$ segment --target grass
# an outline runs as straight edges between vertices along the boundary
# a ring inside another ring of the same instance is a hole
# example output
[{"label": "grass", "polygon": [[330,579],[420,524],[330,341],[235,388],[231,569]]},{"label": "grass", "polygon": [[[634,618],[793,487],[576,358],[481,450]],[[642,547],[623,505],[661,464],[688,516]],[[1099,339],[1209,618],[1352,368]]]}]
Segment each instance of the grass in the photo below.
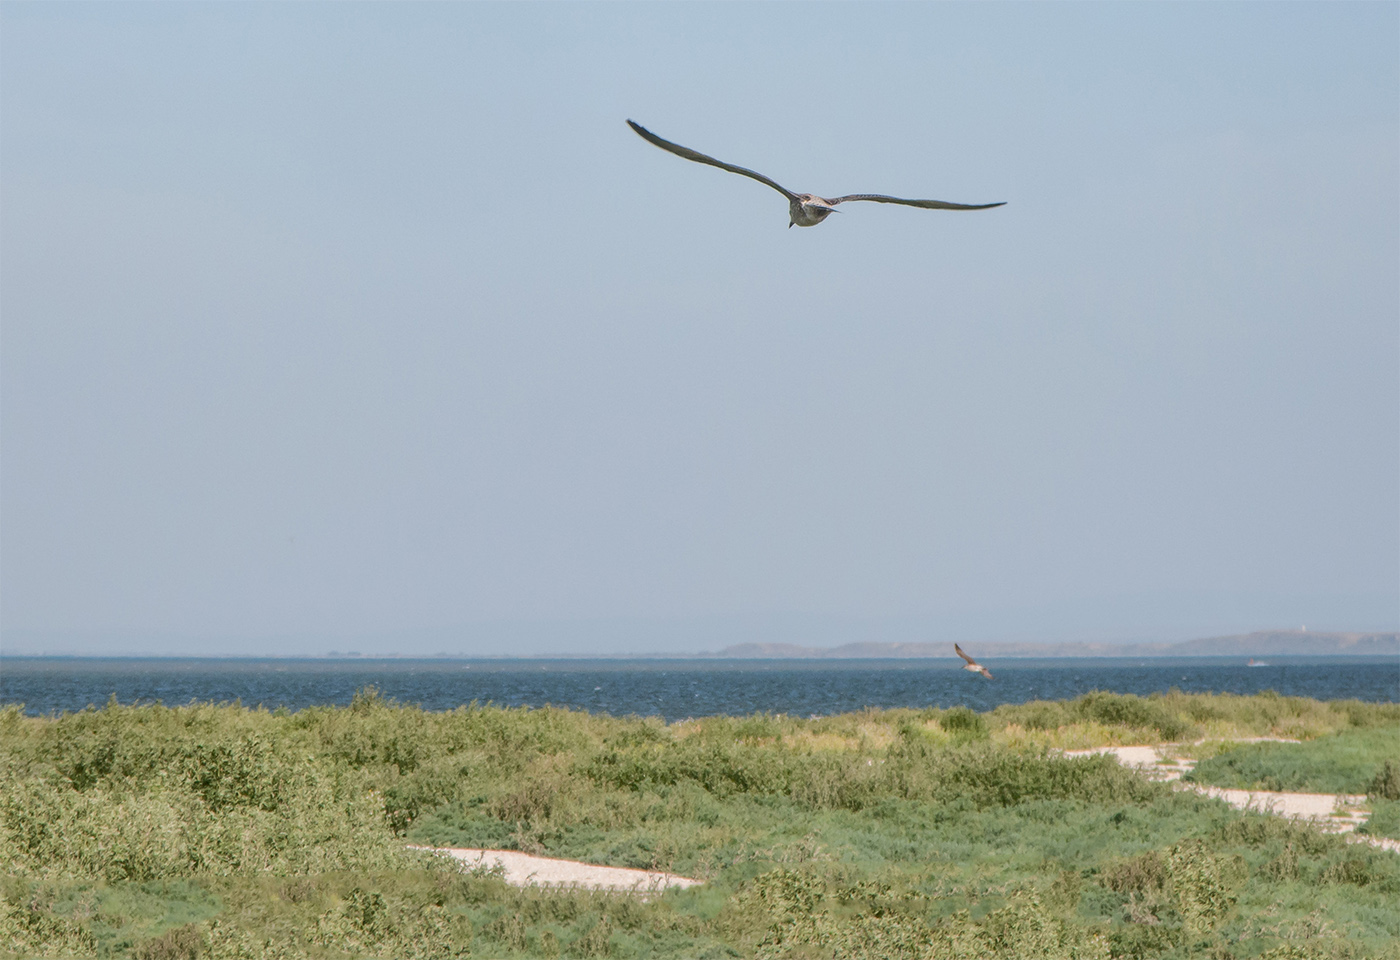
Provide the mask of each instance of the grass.
[{"label": "grass", "polygon": [[1296,792],[1367,794],[1387,760],[1400,766],[1400,730],[1399,726],[1346,730],[1323,739],[1302,743],[1259,743],[1234,745],[1201,762],[1183,779],[1228,788]]},{"label": "grass", "polygon": [[[669,723],[553,709],[470,707],[435,714],[387,701],[368,690],[349,707],[274,713],[232,705],[108,706],[52,718],[27,718],[17,706],[0,709],[0,955],[140,957],[884,957],[1400,957],[1400,857],[1151,783],[1101,757],[1062,759],[1053,748],[1230,736],[1306,736],[1312,776],[1365,777],[1367,758],[1383,757],[1370,779],[1385,788],[1384,757],[1400,720],[1400,707],[1274,697],[1093,695],[990,711],[870,711],[810,720],[764,714]],[[631,897],[511,888],[491,873],[466,873],[408,843],[511,848],[620,866],[662,868],[705,879],[706,885],[643,901]],[[1373,823],[1400,812],[1400,799],[1378,798]],[[1283,775],[1274,759],[1248,770]]]},{"label": "grass", "polygon": [[1343,730],[1333,735],[1303,743],[1210,744],[1210,754],[1182,779],[1212,786],[1249,790],[1367,795],[1372,814],[1358,832],[1400,840],[1400,754],[1400,725]]}]

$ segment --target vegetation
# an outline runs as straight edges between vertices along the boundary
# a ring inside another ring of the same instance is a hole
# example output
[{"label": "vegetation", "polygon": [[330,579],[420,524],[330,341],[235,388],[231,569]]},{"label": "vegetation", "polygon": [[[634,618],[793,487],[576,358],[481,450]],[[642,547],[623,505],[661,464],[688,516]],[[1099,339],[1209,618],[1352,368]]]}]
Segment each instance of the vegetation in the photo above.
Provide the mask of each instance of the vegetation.
[{"label": "vegetation", "polygon": [[[767,714],[667,723],[562,710],[470,706],[437,714],[387,701],[367,689],[348,707],[271,713],[235,705],[108,706],[53,718],[27,718],[18,706],[0,708],[0,950],[14,956],[238,957],[679,957],[840,958],[1161,957],[1400,957],[1400,857],[1144,780],[1105,757],[1063,758],[1055,748],[1269,735],[1346,745],[1315,757],[1370,757],[1365,762],[1290,766],[1224,751],[1220,767],[1243,776],[1341,777],[1375,794],[1377,819],[1400,807],[1387,793],[1400,771],[1393,747],[1400,706],[1275,697],[1089,695],[1074,701],[1001,707],[994,711],[873,711],[809,720]],[[707,880],[706,885],[647,899],[586,892],[510,888],[491,872],[469,872],[409,844],[502,847],[618,865],[667,869]]]},{"label": "vegetation", "polygon": [[1388,727],[1346,730],[1324,739],[1303,743],[1260,743],[1232,745],[1200,763],[1185,779],[1229,788],[1278,791],[1355,794],[1372,794],[1381,799],[1400,799],[1400,724]]}]

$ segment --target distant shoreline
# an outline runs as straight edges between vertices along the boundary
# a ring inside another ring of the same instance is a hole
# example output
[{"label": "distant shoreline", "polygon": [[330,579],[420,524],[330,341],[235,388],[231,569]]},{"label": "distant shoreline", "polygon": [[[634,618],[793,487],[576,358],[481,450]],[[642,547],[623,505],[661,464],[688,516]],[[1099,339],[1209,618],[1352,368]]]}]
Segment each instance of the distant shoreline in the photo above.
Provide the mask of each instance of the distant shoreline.
[{"label": "distant shoreline", "polygon": [[[1121,643],[1073,642],[1057,643],[985,642],[977,645],[978,656],[989,658],[1034,658],[1038,659],[1079,658],[1326,656],[1357,656],[1400,657],[1400,633],[1316,632],[1300,631],[1267,631],[1170,643]],[[723,649],[716,656],[735,658],[745,657],[824,659],[867,658],[877,656],[891,659],[947,657],[948,642],[936,643],[853,643],[831,648],[812,648],[786,644],[744,644]]]},{"label": "distant shoreline", "polygon": [[[316,667],[334,666],[378,666],[430,664],[454,664],[504,667],[591,665],[653,665],[687,669],[789,666],[800,667],[848,667],[909,665],[962,664],[960,658],[944,656],[787,656],[783,657],[695,655],[609,655],[453,656],[368,655],[353,657],[290,655],[206,655],[134,654],[112,655],[62,654],[0,654],[0,664],[38,663],[83,665],[158,664],[250,665],[263,664]],[[1048,666],[1061,661],[1067,665],[1101,663],[1210,664],[1222,666],[1246,666],[1247,657],[1233,654],[1213,655],[1190,654],[1052,655],[1000,654],[989,651],[979,655],[984,661],[1003,664],[1003,669],[1013,665]],[[1253,666],[1296,666],[1341,662],[1364,662],[1400,668],[1400,657],[1390,654],[1328,652],[1311,654],[1273,654]]]},{"label": "distant shoreline", "polygon": [[1400,661],[1400,632],[1322,632],[1300,631],[1266,631],[1177,642],[1112,643],[1092,642],[1047,643],[1003,641],[976,642],[951,636],[938,642],[902,643],[855,642],[832,647],[812,647],[786,643],[743,643],[712,651],[688,653],[549,653],[506,655],[438,652],[430,654],[407,654],[332,650],[319,654],[214,654],[134,652],[107,654],[48,652],[8,653],[0,649],[0,661],[27,659],[64,660],[167,660],[246,661],[273,660],[290,662],[465,661],[535,662],[540,661],[668,661],[673,662],[915,660],[958,661],[952,650],[954,638],[972,648],[978,657],[989,660],[1226,659],[1281,657],[1366,658]]}]

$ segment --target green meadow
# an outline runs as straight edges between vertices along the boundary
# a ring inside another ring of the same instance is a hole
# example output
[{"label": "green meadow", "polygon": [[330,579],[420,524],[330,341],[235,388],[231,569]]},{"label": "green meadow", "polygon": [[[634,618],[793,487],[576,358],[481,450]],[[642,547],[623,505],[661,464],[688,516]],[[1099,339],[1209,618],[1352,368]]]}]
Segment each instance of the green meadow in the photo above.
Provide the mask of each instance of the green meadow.
[{"label": "green meadow", "polygon": [[[1114,744],[1193,743],[1200,783],[1367,794],[1374,814],[1365,829],[1395,837],[1400,826],[1400,705],[1176,693],[1144,698],[1100,693],[991,710],[880,710],[807,720],[773,714],[667,722],[556,709],[505,709],[475,704],[435,714],[364,691],[348,707],[269,712],[235,705],[119,706],[35,719],[12,705],[0,710],[0,955],[143,958],[455,957],[784,958],[1400,958],[1400,856],[1266,815],[1247,814],[1132,773],[1105,757],[1062,758],[1057,750]],[[620,866],[664,869],[705,880],[704,886],[653,897],[511,888],[492,872],[467,872],[410,844],[505,848]],[[1233,739],[1266,736],[1297,738],[1300,744],[1232,744]]]}]

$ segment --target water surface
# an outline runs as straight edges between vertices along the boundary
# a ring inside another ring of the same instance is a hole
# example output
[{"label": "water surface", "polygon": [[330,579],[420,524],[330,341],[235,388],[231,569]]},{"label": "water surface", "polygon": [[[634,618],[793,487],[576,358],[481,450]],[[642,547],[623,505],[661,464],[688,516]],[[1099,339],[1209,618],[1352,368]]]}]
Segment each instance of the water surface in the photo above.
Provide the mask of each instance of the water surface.
[{"label": "water surface", "polygon": [[1269,666],[1249,667],[1243,658],[1114,658],[985,660],[996,677],[990,681],[962,670],[959,659],[835,660],[595,659],[542,660],[153,658],[0,657],[0,703],[22,703],[30,715],[75,711],[116,698],[121,703],[237,702],[269,709],[348,704],[356,690],[373,684],[383,695],[435,711],[473,702],[537,707],[549,704],[617,715],[655,715],[668,719],[766,711],[804,716],[833,714],[869,707],[967,706],[982,712],[1003,703],[1072,698],[1093,690],[1144,695],[1165,691],[1255,693],[1269,689],[1288,696],[1388,702],[1400,701],[1400,662],[1392,658],[1269,657]]}]

